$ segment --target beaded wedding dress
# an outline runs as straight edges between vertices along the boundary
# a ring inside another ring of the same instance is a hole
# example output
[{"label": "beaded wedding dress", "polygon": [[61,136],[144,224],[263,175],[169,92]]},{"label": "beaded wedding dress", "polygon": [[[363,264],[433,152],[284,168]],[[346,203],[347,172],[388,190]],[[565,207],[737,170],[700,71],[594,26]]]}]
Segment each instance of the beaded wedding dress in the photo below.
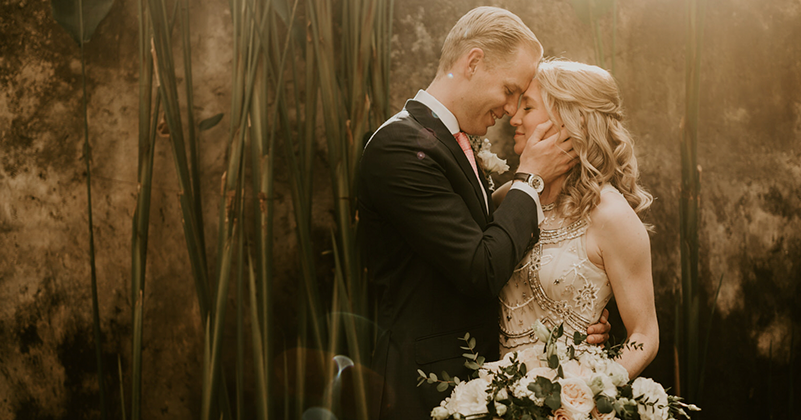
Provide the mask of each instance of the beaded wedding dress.
[{"label": "beaded wedding dress", "polygon": [[[500,302],[500,352],[502,358],[506,353],[521,350],[538,342],[533,326],[538,320],[549,329],[563,323],[567,335],[571,337],[575,330],[585,334],[588,326],[597,322],[605,306],[612,296],[612,290],[605,271],[588,260],[586,248],[587,219],[581,219],[571,223],[557,217],[555,210],[544,205],[546,218],[541,226],[539,242],[530,247],[499,296]],[[604,185],[602,193],[619,193],[612,185]]]}]

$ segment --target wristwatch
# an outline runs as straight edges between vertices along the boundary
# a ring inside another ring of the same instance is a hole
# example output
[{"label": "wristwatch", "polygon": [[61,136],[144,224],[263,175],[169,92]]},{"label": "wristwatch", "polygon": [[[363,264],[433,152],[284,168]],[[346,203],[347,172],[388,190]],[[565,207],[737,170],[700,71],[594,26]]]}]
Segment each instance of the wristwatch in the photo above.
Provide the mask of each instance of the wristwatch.
[{"label": "wristwatch", "polygon": [[513,180],[518,180],[524,182],[533,188],[538,194],[542,192],[544,188],[544,182],[542,178],[538,175],[520,172],[516,172],[514,176]]}]

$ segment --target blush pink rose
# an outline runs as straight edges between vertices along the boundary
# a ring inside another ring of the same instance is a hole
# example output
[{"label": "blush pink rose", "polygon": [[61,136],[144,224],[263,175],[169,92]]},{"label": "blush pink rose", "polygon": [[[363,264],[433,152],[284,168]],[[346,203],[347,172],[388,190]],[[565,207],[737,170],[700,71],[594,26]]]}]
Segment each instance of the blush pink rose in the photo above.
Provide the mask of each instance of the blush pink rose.
[{"label": "blush pink rose", "polygon": [[572,413],[571,413],[563,407],[555,411],[554,411],[550,417],[550,420],[574,420]]},{"label": "blush pink rose", "polygon": [[591,416],[593,420],[614,420],[616,419],[615,414],[616,414],[614,410],[608,413],[600,413],[597,408],[598,407],[594,407],[591,412]]},{"label": "blush pink rose", "polygon": [[590,413],[595,406],[592,391],[583,379],[579,378],[568,378],[559,380],[561,387],[561,397],[562,407],[569,411],[574,417],[583,418]]}]

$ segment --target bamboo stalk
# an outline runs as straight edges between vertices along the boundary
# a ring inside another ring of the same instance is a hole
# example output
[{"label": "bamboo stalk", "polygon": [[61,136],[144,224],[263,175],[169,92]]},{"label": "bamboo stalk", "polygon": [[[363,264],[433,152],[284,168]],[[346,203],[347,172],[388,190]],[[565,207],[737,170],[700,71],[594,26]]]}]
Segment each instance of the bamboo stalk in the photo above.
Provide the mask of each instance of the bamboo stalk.
[{"label": "bamboo stalk", "polygon": [[195,216],[194,202],[183,134],[174,71],[168,26],[166,16],[166,7],[162,0],[149,0],[149,6],[150,16],[153,23],[153,30],[155,50],[158,61],[157,72],[161,83],[159,87],[165,107],[165,118],[168,124],[181,193],[179,194],[183,218],[184,232],[197,292],[198,301],[202,318],[205,319],[209,309],[208,275],[204,250],[200,247],[199,230]]},{"label": "bamboo stalk", "polygon": [[268,383],[269,379],[267,367],[265,361],[265,348],[264,350],[258,308],[258,301],[255,274],[253,268],[254,263],[249,254],[249,280],[251,325],[256,384],[256,405],[258,412],[258,418],[262,420],[269,418],[269,410],[268,406],[269,402]]},{"label": "bamboo stalk", "polygon": [[91,284],[92,306],[93,328],[99,392],[101,415],[102,420],[107,418],[105,396],[105,392],[102,356],[102,347],[97,286],[93,228],[91,185],[91,149],[89,140],[85,61],[83,7],[83,0],[78,0],[79,30],[80,57],[82,77],[82,106],[84,125],[84,141],[83,150],[87,176],[87,207],[89,235],[89,253]]},{"label": "bamboo stalk", "polygon": [[134,348],[132,368],[133,376],[134,389],[132,393],[132,412],[131,416],[133,420],[141,418],[141,357],[143,322],[143,305],[144,295],[141,289],[135,301],[133,321],[133,348]]},{"label": "bamboo stalk", "polygon": [[700,94],[700,80],[701,48],[703,36],[703,25],[705,9],[705,0],[687,0],[687,47],[685,71],[686,77],[686,106],[682,140],[681,144],[682,172],[680,218],[680,230],[682,273],[682,314],[683,346],[681,354],[682,364],[682,390],[688,399],[693,400],[697,399],[698,382],[699,332],[698,321],[700,285],[698,276],[699,244],[698,236],[699,216],[700,181],[697,160],[698,125]]},{"label": "bamboo stalk", "polygon": [[[236,284],[237,288],[236,307],[236,400],[236,416],[237,420],[243,420],[245,403],[244,398],[245,387],[244,378],[244,357],[245,346],[244,333],[244,270],[244,235],[238,235],[237,246],[237,271]],[[238,215],[238,220],[244,221],[244,188],[242,188],[241,198]],[[240,176],[244,180],[244,169],[245,165],[243,163]]]},{"label": "bamboo stalk", "polygon": [[201,419],[208,420],[212,418],[212,405],[213,397],[216,393],[218,381],[219,383],[222,340],[225,318],[225,311],[232,258],[234,244],[238,239],[237,223],[235,222],[233,228],[232,234],[228,239],[225,251],[222,256],[220,275],[218,282],[218,287],[215,308],[211,327],[212,333],[208,351],[210,355],[207,368],[204,375],[204,383],[208,383],[206,384],[202,398],[202,402]]},{"label": "bamboo stalk", "polygon": [[199,227],[198,234],[199,246],[201,250],[205,250],[205,237],[203,229],[203,223],[202,198],[200,186],[201,181],[199,169],[198,146],[198,140],[195,129],[194,112],[193,85],[191,53],[191,43],[189,33],[190,18],[189,13],[188,0],[180,0],[180,4],[182,9],[181,20],[183,55],[185,78],[184,82],[186,87],[188,141],[189,147],[190,159],[191,182],[194,201],[195,218]]}]

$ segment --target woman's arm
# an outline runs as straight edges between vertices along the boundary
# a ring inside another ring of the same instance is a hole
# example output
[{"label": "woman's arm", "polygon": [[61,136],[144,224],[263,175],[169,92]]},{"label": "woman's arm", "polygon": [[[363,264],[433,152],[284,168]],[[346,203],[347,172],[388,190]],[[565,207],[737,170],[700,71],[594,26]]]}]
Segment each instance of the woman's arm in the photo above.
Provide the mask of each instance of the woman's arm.
[{"label": "woman's arm", "polygon": [[591,261],[604,268],[610,281],[621,317],[627,331],[629,341],[643,344],[642,350],[625,349],[619,362],[628,370],[630,378],[636,377],[655,357],[659,344],[659,332],[654,300],[654,293],[651,267],[650,244],[647,232],[641,221],[622,195],[615,193],[604,193],[598,206],[591,214],[592,221],[587,238],[588,254]]}]

